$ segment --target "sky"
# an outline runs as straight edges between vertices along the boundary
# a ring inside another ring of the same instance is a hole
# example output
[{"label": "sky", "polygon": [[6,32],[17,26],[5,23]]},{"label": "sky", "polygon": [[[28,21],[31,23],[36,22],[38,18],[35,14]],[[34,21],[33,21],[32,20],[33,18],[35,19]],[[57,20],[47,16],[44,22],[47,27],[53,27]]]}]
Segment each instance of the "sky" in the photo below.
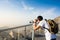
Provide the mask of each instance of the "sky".
[{"label": "sky", "polygon": [[10,27],[24,25],[29,24],[29,21],[36,19],[38,15],[39,17],[39,15],[43,16],[44,19],[53,19],[59,16],[60,16],[60,0],[0,0],[0,27],[6,26],[10,26]]}]

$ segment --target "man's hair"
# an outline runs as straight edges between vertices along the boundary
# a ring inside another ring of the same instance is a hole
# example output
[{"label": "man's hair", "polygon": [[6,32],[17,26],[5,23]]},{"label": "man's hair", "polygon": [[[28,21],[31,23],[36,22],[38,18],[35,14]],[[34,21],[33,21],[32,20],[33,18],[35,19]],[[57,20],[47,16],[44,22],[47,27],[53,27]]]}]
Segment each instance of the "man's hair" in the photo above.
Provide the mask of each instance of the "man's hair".
[{"label": "man's hair", "polygon": [[37,19],[41,21],[42,19],[43,21],[43,17],[42,16],[38,16]]}]

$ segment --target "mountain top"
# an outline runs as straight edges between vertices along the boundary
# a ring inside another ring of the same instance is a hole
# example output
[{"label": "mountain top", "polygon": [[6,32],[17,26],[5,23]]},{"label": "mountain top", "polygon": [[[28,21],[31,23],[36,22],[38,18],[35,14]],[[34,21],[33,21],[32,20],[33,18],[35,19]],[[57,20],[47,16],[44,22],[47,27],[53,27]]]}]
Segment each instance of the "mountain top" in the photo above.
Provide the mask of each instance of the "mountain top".
[{"label": "mountain top", "polygon": [[57,17],[53,20],[58,24],[60,24],[60,15],[59,17]]}]

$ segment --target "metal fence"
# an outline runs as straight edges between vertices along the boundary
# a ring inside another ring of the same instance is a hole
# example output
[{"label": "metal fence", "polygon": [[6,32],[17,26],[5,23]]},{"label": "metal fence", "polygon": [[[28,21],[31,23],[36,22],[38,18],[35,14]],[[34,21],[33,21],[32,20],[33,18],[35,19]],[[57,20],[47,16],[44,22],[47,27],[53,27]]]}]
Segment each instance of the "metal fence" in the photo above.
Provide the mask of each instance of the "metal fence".
[{"label": "metal fence", "polygon": [[3,29],[0,30],[0,40],[32,40],[32,24],[27,24],[29,25],[25,25],[16,27],[11,28]]}]

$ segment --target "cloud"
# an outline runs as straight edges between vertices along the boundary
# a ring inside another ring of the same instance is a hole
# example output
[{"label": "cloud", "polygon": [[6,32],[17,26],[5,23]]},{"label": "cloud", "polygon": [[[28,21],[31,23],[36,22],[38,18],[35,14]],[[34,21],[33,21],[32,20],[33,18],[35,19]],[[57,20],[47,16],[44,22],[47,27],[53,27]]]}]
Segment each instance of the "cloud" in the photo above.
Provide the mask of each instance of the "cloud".
[{"label": "cloud", "polygon": [[45,17],[43,18],[52,19],[53,19],[57,16],[55,12],[56,10],[56,8],[48,8],[50,9],[46,9],[41,15]]},{"label": "cloud", "polygon": [[58,16],[55,12],[56,10],[56,8],[51,8],[47,9],[42,9],[44,10],[40,9],[41,10],[37,9],[39,10],[34,9],[36,10],[31,12],[34,13],[30,15],[32,16],[35,16],[35,18],[40,15],[41,15],[45,18],[43,19],[47,18],[45,19],[53,19]]},{"label": "cloud", "polygon": [[23,8],[26,10],[33,10],[35,8],[27,6],[23,0],[21,3]]}]

